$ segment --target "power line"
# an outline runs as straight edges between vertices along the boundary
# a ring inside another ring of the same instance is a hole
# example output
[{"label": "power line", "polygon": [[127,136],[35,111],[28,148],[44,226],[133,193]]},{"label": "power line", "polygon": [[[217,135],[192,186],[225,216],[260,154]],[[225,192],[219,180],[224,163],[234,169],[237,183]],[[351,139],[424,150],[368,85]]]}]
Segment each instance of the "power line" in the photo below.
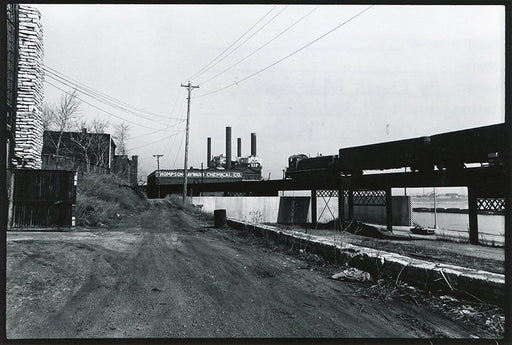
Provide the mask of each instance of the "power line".
[{"label": "power line", "polygon": [[[169,145],[171,141],[171,139],[170,137],[167,143],[163,142],[161,144],[159,151],[163,151],[161,150],[165,149],[165,146],[162,148],[163,145]],[[179,113],[179,117],[181,118],[183,113],[184,113],[185,108],[183,107],[182,107]],[[179,123],[182,123],[187,120],[186,119],[182,119],[184,120]],[[187,102],[183,102],[183,105],[187,104],[185,103]],[[175,140],[176,136],[175,135],[173,140]],[[175,107],[177,103],[176,101],[174,107]],[[179,94],[180,93],[176,94],[179,95]],[[177,101],[177,98],[176,99]]]},{"label": "power line", "polygon": [[134,114],[140,117],[152,120],[148,116],[164,118],[165,119],[169,119],[169,117],[148,112],[144,110],[141,110],[124,102],[118,100],[112,97],[95,90],[91,88],[86,86],[81,86],[85,84],[83,84],[63,75],[62,73],[56,71],[54,72],[44,67],[46,75],[59,82],[66,85],[74,88],[78,91],[107,105],[115,107]]},{"label": "power line", "polygon": [[226,86],[204,94],[196,96],[196,98],[207,96],[224,90],[228,88],[239,84],[261,73],[283,61],[303,50],[341,27],[364,13],[374,6],[373,4],[362,11],[330,30],[314,40],[310,42],[305,45],[273,63],[262,69],[240,80]]},{"label": "power line", "polygon": [[[154,131],[149,133],[143,134],[133,137],[128,138],[127,140],[131,140],[146,136],[160,132],[165,131],[171,128],[177,127],[177,126],[182,124],[186,120],[180,115],[183,114],[184,109],[183,107],[178,117],[180,119],[177,123],[170,125],[169,124],[166,128],[157,130]],[[178,97],[176,97],[172,112],[174,112],[174,110],[176,107]],[[179,96],[179,93],[177,93],[177,96]],[[172,137],[169,137],[169,141],[170,139]]]},{"label": "power line", "polygon": [[175,161],[174,159],[173,166],[177,165],[176,164],[176,162],[180,151],[183,144],[183,140],[185,135],[185,133],[184,131],[182,138],[180,142],[180,145],[177,151],[176,152]]},{"label": "power line", "polygon": [[248,41],[269,24],[278,16],[287,9],[288,5],[281,10],[281,11],[276,14],[268,21],[261,27],[232,50],[215,63],[202,73],[200,75],[217,65],[218,64],[233,53],[235,51]]},{"label": "power line", "polygon": [[46,74],[46,77],[49,77],[50,79],[70,88],[72,88],[81,94],[91,98],[94,100],[99,102],[107,106],[109,106],[127,113],[130,113],[134,115],[139,118],[153,122],[158,123],[156,124],[162,125],[162,123],[160,122],[147,117],[147,116],[140,115],[124,108],[116,105],[114,104],[107,103],[98,98],[87,93],[82,90],[77,88],[76,85],[65,82],[62,81],[49,74]]},{"label": "power line", "polygon": [[138,113],[144,113],[149,115],[166,119],[170,118],[167,116],[158,114],[141,109],[106,94],[82,83],[48,66],[44,65],[43,67],[46,72],[50,72],[68,82],[76,85],[77,87],[85,90],[100,97],[110,101],[110,102],[117,103],[125,107],[131,108]]},{"label": "power line", "polygon": [[[151,118],[147,116],[121,106],[108,100],[102,99],[102,96],[99,97],[88,91],[84,90],[74,83],[67,81],[61,77],[55,74],[49,73],[47,71],[46,76],[57,82],[58,82],[68,87],[76,89],[79,92],[99,102],[112,107],[132,114],[136,116],[156,123],[161,125],[162,123]],[[167,117],[166,119],[168,120],[173,118]]]},{"label": "power line", "polygon": [[151,145],[167,139],[173,136],[175,136],[181,133],[183,133],[186,131],[184,130],[179,130],[181,131],[177,131],[170,135],[167,135],[154,141],[132,148],[130,148],[130,150],[134,150],[149,146]]},{"label": "power line", "polygon": [[195,74],[188,78],[185,79],[190,80],[191,80],[197,77],[205,71],[213,63],[227,51],[232,47],[239,41],[267,16],[277,7],[277,5],[271,8],[262,18],[261,18],[246,31],[236,40],[222,52],[199,71],[195,73]]},{"label": "power line", "polygon": [[185,153],[184,166],[184,183],[183,202],[185,203],[186,202],[187,194],[187,183],[188,175],[187,177],[188,161],[188,153],[189,131],[190,111],[191,97],[191,93],[192,89],[197,88],[199,88],[199,85],[193,86],[195,85],[191,85],[190,81],[187,82],[189,83],[185,85],[181,83],[181,87],[185,87],[186,88],[188,92],[187,103],[187,110],[186,133]]},{"label": "power line", "polygon": [[177,127],[180,124],[186,120],[183,120],[176,124],[170,125],[167,127],[163,129],[159,129],[152,132],[139,135],[133,137],[127,138],[127,140],[131,140],[136,139],[142,137],[148,136],[159,132],[165,131],[171,128]]},{"label": "power line", "polygon": [[317,6],[303,16],[292,24],[261,46],[242,59],[237,62],[226,69],[218,73],[212,77],[200,83],[200,84],[204,84],[216,78],[222,74],[230,70],[253,55],[268,45],[276,39],[278,38],[286,32],[308,16],[320,6]]},{"label": "power line", "polygon": [[[118,119],[132,124],[141,127],[154,130],[158,130],[155,128],[146,126],[129,120],[121,117],[105,110],[94,105],[82,99],[75,95],[76,98],[82,102],[89,105],[98,110],[105,113],[110,115]],[[46,83],[54,87],[71,96],[72,94],[65,90],[48,81],[49,80],[45,80]]]},{"label": "power line", "polygon": [[161,197],[160,192],[160,162],[159,164],[160,157],[164,157],[163,156],[162,154],[154,154],[153,157],[156,157],[157,161],[158,181],[158,198],[160,198]]}]

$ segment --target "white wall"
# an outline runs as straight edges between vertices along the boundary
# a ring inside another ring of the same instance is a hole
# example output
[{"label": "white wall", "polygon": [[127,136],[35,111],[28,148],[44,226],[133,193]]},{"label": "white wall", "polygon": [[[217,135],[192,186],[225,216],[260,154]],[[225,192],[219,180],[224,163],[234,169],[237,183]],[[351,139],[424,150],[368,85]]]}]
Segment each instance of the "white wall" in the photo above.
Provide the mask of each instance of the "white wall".
[{"label": "white wall", "polygon": [[[194,205],[203,205],[202,212],[213,213],[217,209],[226,209],[226,215],[231,218],[254,223],[276,223],[278,219],[280,196],[268,197],[247,197],[201,196],[203,197],[195,196],[191,200]],[[386,215],[384,206],[354,206],[354,217],[359,220],[379,224],[386,224]],[[410,197],[397,196],[393,196],[393,221],[394,225],[410,225],[411,214],[410,205]],[[325,223],[331,221],[338,216],[338,197],[325,198],[317,197],[317,212],[318,222]],[[311,223],[311,202],[308,211],[307,221]],[[326,202],[328,202],[328,207],[321,214]],[[347,215],[347,200],[345,203],[345,211]]]},{"label": "white wall", "polygon": [[190,198],[194,205],[203,205],[202,209],[203,212],[212,213],[217,209],[226,209],[226,213],[227,217],[235,218],[243,221],[255,223],[277,222],[279,207],[279,197],[229,197],[207,196],[198,196]]}]

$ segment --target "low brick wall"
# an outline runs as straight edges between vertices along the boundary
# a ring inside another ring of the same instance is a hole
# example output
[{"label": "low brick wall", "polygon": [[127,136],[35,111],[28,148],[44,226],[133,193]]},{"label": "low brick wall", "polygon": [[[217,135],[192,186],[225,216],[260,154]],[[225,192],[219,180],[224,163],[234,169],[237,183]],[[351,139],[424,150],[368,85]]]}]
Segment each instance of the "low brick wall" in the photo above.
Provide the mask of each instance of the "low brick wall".
[{"label": "low brick wall", "polygon": [[453,265],[434,263],[409,257],[394,253],[353,245],[346,243],[334,245],[332,241],[328,241],[306,234],[293,231],[286,231],[270,226],[247,223],[233,219],[228,219],[227,224],[235,229],[248,230],[259,236],[264,236],[272,240],[305,249],[309,252],[316,254],[331,262],[346,263],[350,266],[365,270],[374,276],[385,275],[424,289],[440,289],[448,293],[452,293],[456,295],[472,295],[489,303],[500,305],[504,305],[504,296],[505,280],[504,275],[467,268]]}]

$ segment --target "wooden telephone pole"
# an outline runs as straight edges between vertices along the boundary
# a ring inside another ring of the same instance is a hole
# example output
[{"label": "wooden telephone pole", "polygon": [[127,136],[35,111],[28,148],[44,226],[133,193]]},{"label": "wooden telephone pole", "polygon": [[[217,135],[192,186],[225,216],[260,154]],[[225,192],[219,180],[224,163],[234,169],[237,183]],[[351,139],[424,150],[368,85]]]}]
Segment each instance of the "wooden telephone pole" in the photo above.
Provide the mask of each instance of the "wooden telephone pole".
[{"label": "wooden telephone pole", "polygon": [[160,170],[159,159],[164,155],[160,154],[156,154],[152,156],[157,158],[157,164],[158,184],[158,198],[161,198],[160,179]]},{"label": "wooden telephone pole", "polygon": [[184,166],[184,180],[183,197],[183,201],[184,205],[186,203],[187,191],[187,185],[188,163],[188,153],[189,131],[190,109],[191,93],[192,89],[197,88],[199,88],[199,85],[195,86],[191,85],[190,80],[187,85],[181,84],[181,87],[183,87],[187,88],[188,92],[187,105],[187,110],[186,133],[185,153]]}]

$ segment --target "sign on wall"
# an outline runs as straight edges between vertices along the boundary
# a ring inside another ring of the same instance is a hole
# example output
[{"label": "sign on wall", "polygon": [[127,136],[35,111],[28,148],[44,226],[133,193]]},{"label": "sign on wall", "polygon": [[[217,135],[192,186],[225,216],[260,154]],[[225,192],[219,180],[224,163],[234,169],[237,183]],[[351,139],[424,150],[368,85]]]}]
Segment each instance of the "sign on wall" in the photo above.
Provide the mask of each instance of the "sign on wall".
[{"label": "sign on wall", "polygon": [[[242,178],[242,173],[233,171],[203,171],[205,172],[197,171],[187,171],[187,178],[199,178],[203,177],[204,178]],[[184,171],[166,171],[164,170],[159,172],[161,173],[156,172],[155,175],[157,177],[179,177],[184,178]]]}]

